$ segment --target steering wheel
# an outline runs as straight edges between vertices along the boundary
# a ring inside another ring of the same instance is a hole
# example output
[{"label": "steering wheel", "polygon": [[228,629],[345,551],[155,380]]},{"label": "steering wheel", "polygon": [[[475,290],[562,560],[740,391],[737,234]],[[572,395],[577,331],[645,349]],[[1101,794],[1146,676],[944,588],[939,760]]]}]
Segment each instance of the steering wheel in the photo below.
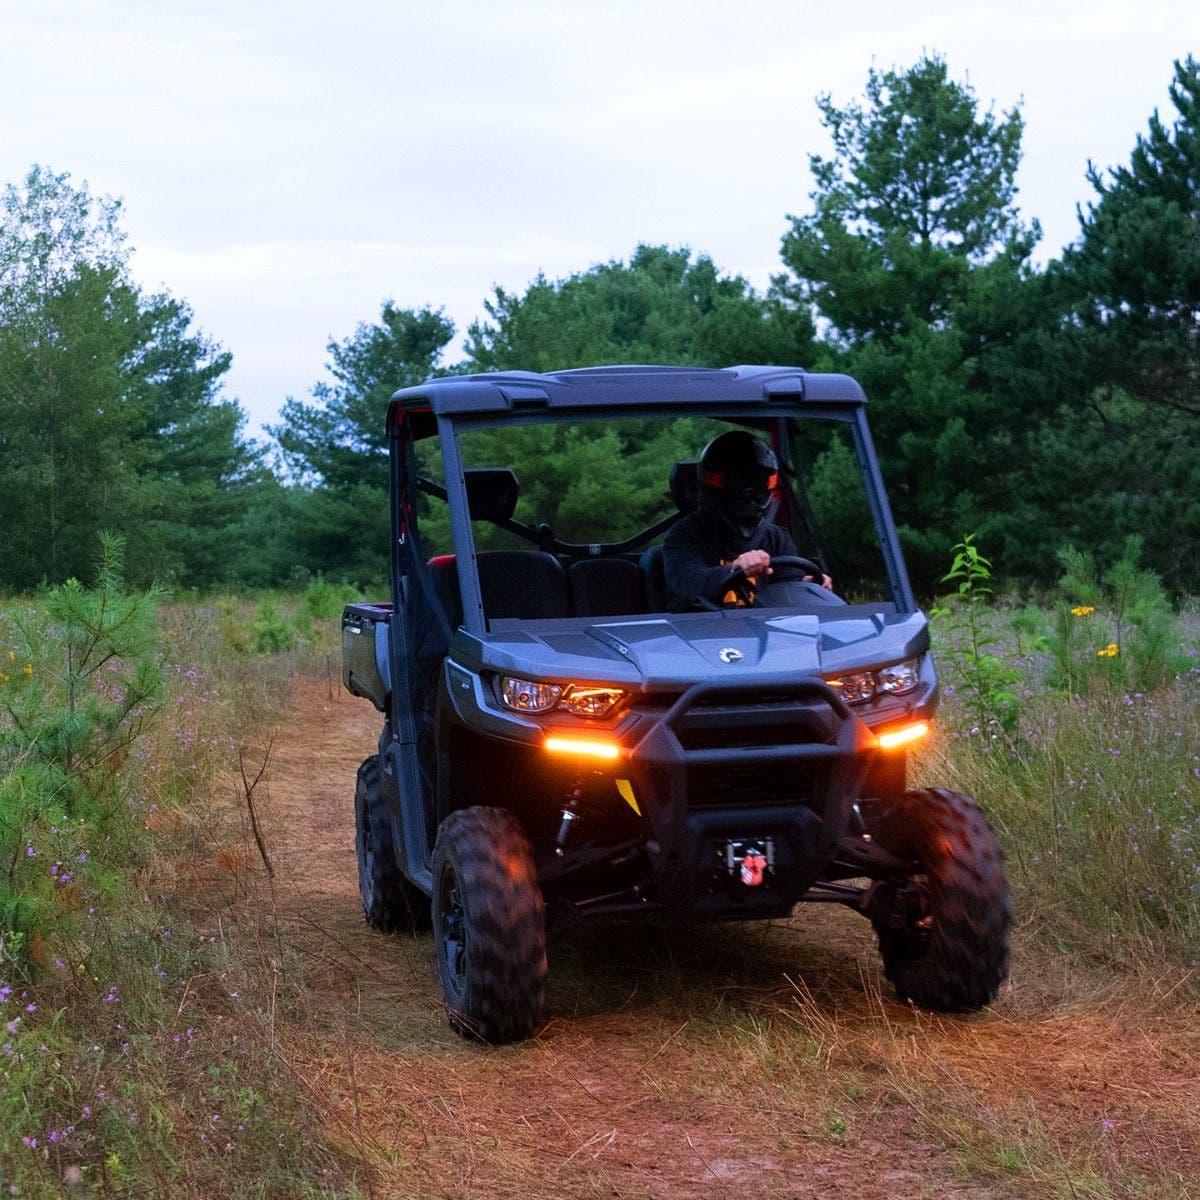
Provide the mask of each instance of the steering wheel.
[{"label": "steering wheel", "polygon": [[[825,572],[818,564],[807,558],[800,556],[781,556],[772,557],[769,565],[773,573],[779,569],[792,569],[812,577],[814,582],[819,584],[824,577]],[[744,576],[744,572],[739,568],[736,573],[737,576]]]}]

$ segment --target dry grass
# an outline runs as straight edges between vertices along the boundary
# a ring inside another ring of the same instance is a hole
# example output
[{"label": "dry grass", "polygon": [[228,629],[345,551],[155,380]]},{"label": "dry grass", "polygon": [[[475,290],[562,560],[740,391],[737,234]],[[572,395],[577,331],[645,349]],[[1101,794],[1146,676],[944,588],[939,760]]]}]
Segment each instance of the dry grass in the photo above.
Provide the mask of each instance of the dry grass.
[{"label": "dry grass", "polygon": [[855,1196],[864,1197],[1183,1197],[1200,1189],[1200,1138],[1191,1098],[1200,1093],[1200,1033],[1185,973],[1172,969],[1117,977],[1054,950],[1034,927],[1018,929],[1014,977],[992,1010],[965,1020],[938,1018],[896,1003],[880,977],[869,926],[849,913],[820,911],[778,925],[703,929],[685,937],[638,924],[586,927],[552,941],[548,1021],[537,1038],[521,1046],[488,1050],[451,1035],[438,1006],[429,938],[384,937],[362,925],[354,877],[351,794],[354,769],[376,739],[374,713],[320,681],[299,684],[256,799],[277,879],[266,879],[234,780],[222,790],[224,869],[214,854],[204,888],[218,882],[225,985],[297,1090],[366,1196],[573,1197]]}]

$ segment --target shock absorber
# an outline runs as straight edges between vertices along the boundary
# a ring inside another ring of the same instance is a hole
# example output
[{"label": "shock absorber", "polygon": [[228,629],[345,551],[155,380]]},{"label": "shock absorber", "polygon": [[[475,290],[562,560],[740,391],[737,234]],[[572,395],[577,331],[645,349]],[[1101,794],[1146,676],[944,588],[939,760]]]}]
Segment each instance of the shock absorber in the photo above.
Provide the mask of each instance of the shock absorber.
[{"label": "shock absorber", "polygon": [[568,794],[561,813],[561,823],[555,841],[555,854],[559,857],[563,856],[566,843],[569,837],[573,824],[580,819],[578,810],[582,795],[582,788],[577,783]]}]

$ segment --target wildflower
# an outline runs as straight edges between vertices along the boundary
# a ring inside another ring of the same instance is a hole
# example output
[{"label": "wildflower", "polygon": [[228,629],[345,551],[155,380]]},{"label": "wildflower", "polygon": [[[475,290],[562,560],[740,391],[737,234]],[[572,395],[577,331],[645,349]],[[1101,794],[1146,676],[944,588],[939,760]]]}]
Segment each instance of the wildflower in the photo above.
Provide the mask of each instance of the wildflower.
[{"label": "wildflower", "polygon": [[30,1002],[25,1007],[25,1011],[28,1013],[33,1013],[37,1011],[37,1007],[36,1003]]},{"label": "wildflower", "polygon": [[1095,611],[1093,606],[1087,606],[1082,605],[1071,608],[1071,611],[1074,616],[1081,617],[1088,615]]},{"label": "wildflower", "polygon": [[37,852],[35,848],[31,845],[27,845],[26,850],[26,857],[32,858],[37,856]]},{"label": "wildflower", "polygon": [[1117,656],[1119,652],[1119,646],[1115,643],[1111,643],[1096,652],[1097,657],[1113,657]]},{"label": "wildflower", "polygon": [[31,663],[27,663],[23,669],[23,673],[26,678],[32,679],[33,675],[33,668]]},{"label": "wildflower", "polygon": [[6,1001],[11,995],[13,990],[11,986],[7,985],[0,987],[0,1003]]},{"label": "wildflower", "polygon": [[0,684],[8,682],[8,675],[0,671]]}]

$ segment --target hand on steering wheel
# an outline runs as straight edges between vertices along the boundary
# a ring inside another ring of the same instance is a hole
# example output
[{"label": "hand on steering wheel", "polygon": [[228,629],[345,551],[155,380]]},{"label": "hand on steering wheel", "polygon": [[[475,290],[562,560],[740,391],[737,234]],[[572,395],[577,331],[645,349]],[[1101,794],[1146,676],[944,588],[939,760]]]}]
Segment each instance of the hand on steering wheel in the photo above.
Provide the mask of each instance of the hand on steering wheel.
[{"label": "hand on steering wheel", "polygon": [[[763,551],[748,551],[733,561],[729,566],[741,576],[746,576],[758,573],[773,574],[779,570],[795,570],[803,573],[807,580],[818,583],[828,590],[832,591],[832,580],[824,572],[820,565],[807,558],[798,555],[776,556],[772,558]],[[753,565],[743,563],[743,559],[753,559]]]}]

